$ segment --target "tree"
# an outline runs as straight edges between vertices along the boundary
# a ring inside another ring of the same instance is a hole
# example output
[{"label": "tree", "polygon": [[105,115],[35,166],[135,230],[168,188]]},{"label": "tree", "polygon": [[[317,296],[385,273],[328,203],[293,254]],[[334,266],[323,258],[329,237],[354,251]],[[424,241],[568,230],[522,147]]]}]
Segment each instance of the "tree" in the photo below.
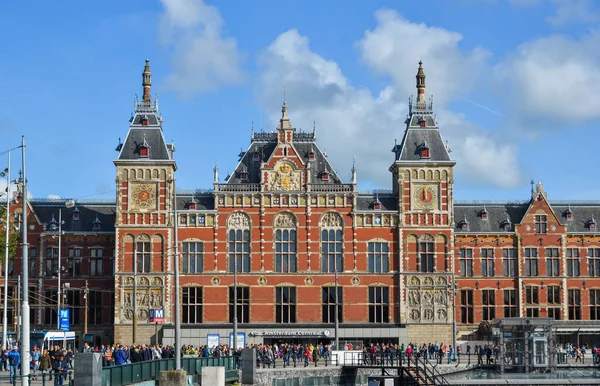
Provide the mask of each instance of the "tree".
[{"label": "tree", "polygon": [[[3,271],[5,255],[5,227],[6,225],[4,221],[6,218],[6,208],[0,208],[0,219],[4,220],[0,226],[1,233],[0,238],[3,242],[0,242],[0,260],[2,264],[2,271]],[[14,260],[17,250],[19,242],[19,234],[12,226],[9,230],[9,261]]]}]

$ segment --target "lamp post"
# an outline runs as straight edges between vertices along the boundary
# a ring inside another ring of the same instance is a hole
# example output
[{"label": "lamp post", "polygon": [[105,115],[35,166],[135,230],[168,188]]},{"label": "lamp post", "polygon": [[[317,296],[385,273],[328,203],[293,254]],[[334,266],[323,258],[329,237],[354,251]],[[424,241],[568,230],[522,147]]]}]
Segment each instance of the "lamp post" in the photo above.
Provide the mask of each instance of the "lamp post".
[{"label": "lamp post", "polygon": [[451,296],[452,302],[452,336],[453,342],[454,356],[456,356],[456,312],[455,313],[456,307],[456,297],[458,289],[458,284],[456,281],[454,273],[452,276],[452,284],[448,284],[448,294],[450,298]]},{"label": "lamp post", "polygon": [[30,309],[28,299],[29,285],[28,242],[27,212],[28,208],[26,169],[25,146],[24,136],[22,136],[22,141],[21,145],[22,153],[22,171],[23,175],[22,188],[22,262],[26,262],[22,266],[23,285],[21,309],[22,321],[22,338],[21,369],[21,386],[29,386],[30,362],[30,316],[29,318]]},{"label": "lamp post", "polygon": [[335,323],[335,332],[334,330],[335,338],[335,350],[340,350],[339,345],[339,307],[338,300],[339,302],[338,293],[338,268],[336,263],[335,272],[335,307],[334,311]]},{"label": "lamp post", "polygon": [[88,297],[89,291],[88,282],[86,279],[85,283],[84,296],[85,305],[84,314],[84,338],[86,337],[85,336],[88,332]]},{"label": "lamp post", "polygon": [[8,152],[8,166],[4,172],[0,173],[1,176],[6,176],[6,181],[7,185],[6,190],[6,209],[5,232],[5,249],[4,272],[4,291],[3,312],[2,319],[3,323],[2,338],[2,348],[6,350],[7,344],[7,333],[8,323],[7,319],[8,305],[8,271],[9,249],[9,231],[10,199],[9,191],[10,181],[10,149]]},{"label": "lamp post", "polygon": [[237,350],[238,328],[237,305],[237,255],[229,255],[233,257],[233,287],[234,296],[233,301],[234,306],[233,319],[233,350],[235,351]]},{"label": "lamp post", "polygon": [[173,210],[174,232],[173,231],[174,245],[173,250],[175,297],[175,313],[174,317],[175,321],[175,364],[176,370],[181,370],[181,331],[180,308],[180,286],[179,269],[178,246],[178,231],[177,204],[177,199],[175,181],[175,176],[173,179]]},{"label": "lamp post", "polygon": [[132,331],[132,344],[136,344],[137,338],[137,311],[138,313],[137,306],[137,266],[138,262],[137,255],[137,242],[134,242],[134,251],[133,276],[134,280],[133,287],[133,300],[132,298],[133,306]]},{"label": "lamp post", "polygon": [[58,300],[57,305],[57,330],[60,330],[60,313],[62,300],[61,293],[61,279],[62,271],[61,267],[62,231],[62,208],[59,209],[58,232],[58,258],[57,281],[57,296]]}]

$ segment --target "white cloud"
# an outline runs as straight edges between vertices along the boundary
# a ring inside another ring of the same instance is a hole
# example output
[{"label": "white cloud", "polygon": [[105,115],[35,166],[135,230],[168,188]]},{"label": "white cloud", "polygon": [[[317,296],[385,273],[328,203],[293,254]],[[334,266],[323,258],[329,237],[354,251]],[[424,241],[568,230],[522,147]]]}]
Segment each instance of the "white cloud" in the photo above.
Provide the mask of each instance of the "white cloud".
[{"label": "white cloud", "polygon": [[53,194],[49,194],[47,197],[47,199],[61,199],[61,196],[59,195]]},{"label": "white cloud", "polygon": [[463,37],[458,33],[420,23],[410,22],[392,10],[380,10],[375,13],[377,25],[373,30],[367,30],[357,45],[363,61],[378,73],[391,76],[400,94],[407,96],[415,92],[415,69],[419,60],[423,60],[427,78],[427,93],[435,96],[436,103],[445,103],[449,98],[468,93],[473,86],[477,84],[489,53],[483,49],[463,50],[458,46]]},{"label": "white cloud", "polygon": [[162,44],[170,51],[173,72],[166,79],[167,85],[187,98],[195,93],[214,89],[222,85],[240,84],[246,76],[240,66],[244,56],[238,51],[236,39],[222,36],[223,20],[217,8],[206,4],[200,0],[162,0],[164,11],[161,18],[159,31]]},{"label": "white cloud", "polygon": [[516,52],[496,67],[498,77],[508,88],[506,97],[512,101],[515,117],[557,119],[573,123],[592,119],[600,118],[600,93],[600,54],[597,49],[600,44],[600,33],[592,32],[578,40],[559,35],[555,35],[530,41],[519,46]]},{"label": "white cloud", "polygon": [[[276,106],[281,106],[283,85],[287,86],[288,104],[292,123],[297,127],[309,128],[313,119],[317,122],[318,144],[328,152],[331,162],[342,176],[347,176],[351,167],[352,157],[356,156],[360,180],[371,180],[375,184],[389,186],[391,175],[387,170],[394,159],[391,149],[395,138],[401,139],[405,128],[404,120],[407,112],[406,98],[413,90],[418,59],[439,63],[428,66],[430,83],[444,95],[441,100],[451,99],[461,89],[460,84],[470,73],[475,74],[482,70],[486,54],[480,48],[462,53],[458,47],[459,35],[446,30],[408,22],[392,12],[384,11],[377,14],[378,25],[374,30],[365,32],[365,38],[357,43],[364,61],[380,73],[392,77],[394,82],[374,95],[368,90],[353,86],[335,62],[324,58],[309,49],[308,40],[295,30],[284,32],[267,48],[260,59],[262,69],[257,88],[257,97],[261,106],[270,111],[272,121],[278,120],[280,114]],[[443,105],[438,109],[443,136],[448,138],[457,158],[457,173],[467,178],[503,186],[513,186],[519,182],[520,176],[515,147],[499,144],[492,136],[466,121],[463,117],[446,111]],[[418,40],[420,44],[410,44],[411,48],[422,46],[414,56],[406,55],[406,48],[411,39]],[[470,68],[463,69],[457,68],[459,63],[467,63]],[[443,62],[444,56],[450,64]]]},{"label": "white cloud", "polygon": [[565,24],[572,23],[584,24],[585,23],[593,23],[600,20],[600,15],[597,9],[595,11],[593,1],[589,0],[552,0],[556,7],[555,14],[546,19],[549,23],[555,26],[561,26]]}]

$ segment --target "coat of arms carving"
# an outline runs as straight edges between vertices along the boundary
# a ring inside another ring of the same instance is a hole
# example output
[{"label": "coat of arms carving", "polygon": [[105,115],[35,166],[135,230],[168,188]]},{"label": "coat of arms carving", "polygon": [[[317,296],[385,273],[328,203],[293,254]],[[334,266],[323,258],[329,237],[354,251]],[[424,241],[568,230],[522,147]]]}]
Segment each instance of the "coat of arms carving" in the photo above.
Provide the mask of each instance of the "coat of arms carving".
[{"label": "coat of arms carving", "polygon": [[294,170],[294,168],[288,163],[285,162],[280,164],[275,167],[275,171],[271,173],[271,181],[273,181],[271,184],[270,190],[277,191],[287,191],[300,190],[300,173]]}]

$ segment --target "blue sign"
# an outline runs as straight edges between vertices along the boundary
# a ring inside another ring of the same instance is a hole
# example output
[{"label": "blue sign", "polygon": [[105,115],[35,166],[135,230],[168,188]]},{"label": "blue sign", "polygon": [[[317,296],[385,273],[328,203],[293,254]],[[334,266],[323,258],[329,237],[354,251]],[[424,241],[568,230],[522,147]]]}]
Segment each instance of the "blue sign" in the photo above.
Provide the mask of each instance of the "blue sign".
[{"label": "blue sign", "polygon": [[149,311],[149,322],[152,323],[164,323],[164,310],[162,309],[152,309],[150,310]]},{"label": "blue sign", "polygon": [[[246,337],[245,333],[242,333],[238,332],[237,344],[237,348],[241,348],[244,349],[246,344]],[[233,348],[234,344],[234,340],[233,337],[234,337],[233,333],[230,333],[229,340],[230,342],[229,347]]]},{"label": "blue sign", "polygon": [[61,330],[66,331],[64,332],[70,331],[70,309],[60,309],[59,312],[59,325]]}]

